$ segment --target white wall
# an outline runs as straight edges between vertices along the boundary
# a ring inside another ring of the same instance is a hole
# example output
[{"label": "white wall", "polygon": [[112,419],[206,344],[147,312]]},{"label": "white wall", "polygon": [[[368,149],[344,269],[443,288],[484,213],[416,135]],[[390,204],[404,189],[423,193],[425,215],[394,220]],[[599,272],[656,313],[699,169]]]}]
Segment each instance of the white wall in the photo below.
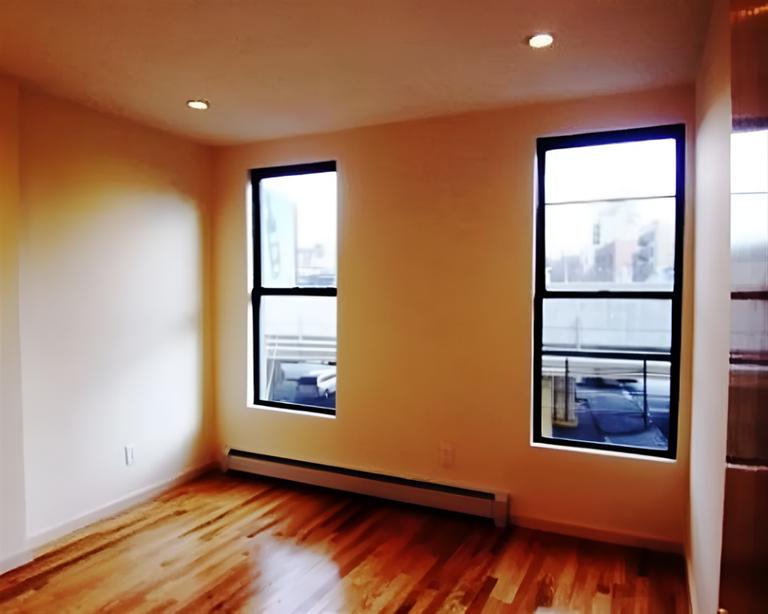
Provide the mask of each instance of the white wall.
[{"label": "white wall", "polygon": [[729,306],[730,300],[730,146],[731,120],[730,87],[730,36],[727,0],[715,0],[707,42],[697,82],[696,193],[695,223],[696,241],[692,407],[690,473],[690,522],[687,546],[690,592],[695,614],[713,614],[718,606],[725,470],[730,332]]},{"label": "white wall", "polygon": [[19,90],[15,82],[0,77],[0,572],[7,561],[11,565],[24,546],[25,532],[24,469],[21,460],[23,435],[21,393],[18,293],[19,170],[18,163],[18,130]]},{"label": "white wall", "polygon": [[[688,471],[690,311],[684,313],[679,455],[675,462],[530,446],[533,231],[533,174],[536,136],[680,122],[692,122],[693,90],[685,86],[655,91],[530,106],[403,123],[218,149],[214,216],[217,409],[221,443],[250,451],[397,475],[509,491],[512,496],[512,512],[518,521],[590,535],[683,548]],[[246,400],[247,330],[245,191],[248,168],[331,159],[338,160],[340,188],[338,336],[338,416],[330,419],[250,408]],[[456,444],[456,464],[452,469],[440,466],[440,441]],[[690,306],[689,282],[684,303]]]},{"label": "white wall", "polygon": [[[215,260],[212,272],[206,257],[210,158],[208,149],[27,90],[0,81],[0,130],[12,139],[0,139],[0,187],[16,208],[3,207],[3,263],[0,340],[2,414],[0,491],[3,526],[0,559],[26,539],[44,535],[110,503],[207,462],[218,426],[219,442],[255,451],[395,474],[511,491],[516,518],[585,534],[676,547],[684,538],[689,435],[690,327],[685,325],[678,461],[667,462],[530,446],[530,365],[533,148],[536,136],[692,120],[694,98],[687,87],[427,120],[222,149],[216,155]],[[335,420],[256,410],[246,405],[245,180],[248,167],[332,158],[339,160],[341,177],[339,415]],[[689,545],[693,572],[707,579],[712,569],[712,545],[704,539],[717,523],[693,513]],[[722,99],[704,69],[699,89],[701,146],[704,153],[709,117],[722,117]],[[455,442],[458,462],[452,470],[439,467],[439,442]],[[701,487],[696,463],[691,476],[691,506],[718,494]],[[691,321],[691,229],[689,217],[685,323]],[[217,426],[206,410],[216,371]],[[123,444],[136,444],[136,466],[123,466]],[[210,334],[205,317],[215,308],[215,348],[205,348]],[[711,459],[705,428],[696,457]],[[697,327],[706,323],[706,302],[698,302]],[[490,353],[500,359],[484,363],[477,358]],[[704,190],[707,176],[700,173],[697,189]],[[213,354],[215,370],[204,361]]]},{"label": "white wall", "polygon": [[[0,391],[3,409],[0,413],[0,566],[8,565],[18,553],[136,495],[211,462],[214,426],[210,410],[212,378],[210,369],[209,232],[211,153],[208,148],[25,89],[9,79],[0,83],[0,195],[2,200],[0,334]],[[123,445],[135,445],[135,465],[125,466]]]}]

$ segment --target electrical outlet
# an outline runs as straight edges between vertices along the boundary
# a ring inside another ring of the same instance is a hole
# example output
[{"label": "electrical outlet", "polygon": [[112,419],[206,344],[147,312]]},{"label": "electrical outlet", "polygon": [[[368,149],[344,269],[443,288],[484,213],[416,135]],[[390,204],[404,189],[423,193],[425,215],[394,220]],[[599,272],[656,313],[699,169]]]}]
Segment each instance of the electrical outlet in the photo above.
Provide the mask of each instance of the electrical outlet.
[{"label": "electrical outlet", "polygon": [[442,441],[439,446],[441,466],[445,468],[452,468],[455,464],[455,444],[451,442]]},{"label": "electrical outlet", "polygon": [[125,458],[125,463],[127,467],[133,464],[135,459],[135,448],[133,444],[127,444],[124,448]]}]

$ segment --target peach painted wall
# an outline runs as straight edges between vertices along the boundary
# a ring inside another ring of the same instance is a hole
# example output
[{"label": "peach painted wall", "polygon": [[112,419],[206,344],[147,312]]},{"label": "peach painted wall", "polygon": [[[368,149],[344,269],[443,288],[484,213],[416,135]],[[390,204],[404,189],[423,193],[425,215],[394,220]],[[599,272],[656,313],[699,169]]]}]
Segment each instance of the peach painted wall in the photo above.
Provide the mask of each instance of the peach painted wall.
[{"label": "peach painted wall", "polygon": [[729,5],[728,0],[715,0],[708,37],[697,84],[696,199],[695,233],[697,238],[695,249],[696,267],[694,321],[693,370],[690,493],[690,524],[686,551],[689,569],[690,593],[695,613],[714,613],[718,607],[725,473],[730,333],[730,152],[731,116]]},{"label": "peach painted wall", "polygon": [[[212,381],[204,358],[207,331],[204,295],[208,269],[207,222],[210,189],[211,155],[209,149],[126,121],[108,117],[71,103],[22,89],[20,111],[21,228],[20,233],[20,323],[27,537],[34,542],[106,506],[206,463],[211,458],[211,419],[206,409]],[[135,444],[136,464],[125,467],[123,445]]]},{"label": "peach painted wall", "polygon": [[[640,540],[680,550],[685,536],[689,446],[690,324],[684,330],[683,372],[678,459],[674,462],[530,446],[534,151],[537,136],[680,122],[693,126],[694,96],[690,86],[662,90],[446,117],[217,149],[214,222],[214,264],[216,405],[221,444],[246,450],[415,478],[508,491],[512,497],[512,513],[520,522],[630,542]],[[338,415],[332,419],[248,407],[246,396],[247,291],[246,268],[246,184],[248,168],[337,159],[340,177]],[[456,444],[456,466],[447,470],[438,463],[441,440]],[[691,320],[691,234],[688,226],[685,323]]]}]

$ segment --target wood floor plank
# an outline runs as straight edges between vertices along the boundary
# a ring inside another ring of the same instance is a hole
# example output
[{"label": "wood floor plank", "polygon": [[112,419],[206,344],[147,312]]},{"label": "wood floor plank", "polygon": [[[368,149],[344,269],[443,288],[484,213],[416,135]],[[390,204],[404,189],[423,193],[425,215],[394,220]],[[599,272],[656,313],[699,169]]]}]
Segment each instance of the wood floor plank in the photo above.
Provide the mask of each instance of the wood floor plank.
[{"label": "wood floor plank", "polygon": [[484,520],[251,476],[213,474],[168,491],[151,501],[65,537],[27,565],[0,576],[0,612],[40,614],[80,613],[178,613],[233,612],[295,614],[369,612],[398,614],[537,612],[541,611],[681,614],[689,610],[681,558],[517,528],[501,531]]}]

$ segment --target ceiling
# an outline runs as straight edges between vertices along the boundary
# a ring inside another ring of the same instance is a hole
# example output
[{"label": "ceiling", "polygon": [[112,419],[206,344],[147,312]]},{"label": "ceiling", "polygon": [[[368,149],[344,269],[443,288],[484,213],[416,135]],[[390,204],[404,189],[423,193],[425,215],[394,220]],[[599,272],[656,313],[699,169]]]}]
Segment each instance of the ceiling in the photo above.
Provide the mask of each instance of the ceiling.
[{"label": "ceiling", "polygon": [[[52,93],[207,143],[234,143],[537,101],[658,87],[692,80],[711,0],[0,0],[0,70]],[[556,44],[550,49],[534,51],[524,45],[525,36],[539,30],[555,32]],[[204,112],[188,110],[184,101],[197,96],[211,100],[211,109]]]}]

